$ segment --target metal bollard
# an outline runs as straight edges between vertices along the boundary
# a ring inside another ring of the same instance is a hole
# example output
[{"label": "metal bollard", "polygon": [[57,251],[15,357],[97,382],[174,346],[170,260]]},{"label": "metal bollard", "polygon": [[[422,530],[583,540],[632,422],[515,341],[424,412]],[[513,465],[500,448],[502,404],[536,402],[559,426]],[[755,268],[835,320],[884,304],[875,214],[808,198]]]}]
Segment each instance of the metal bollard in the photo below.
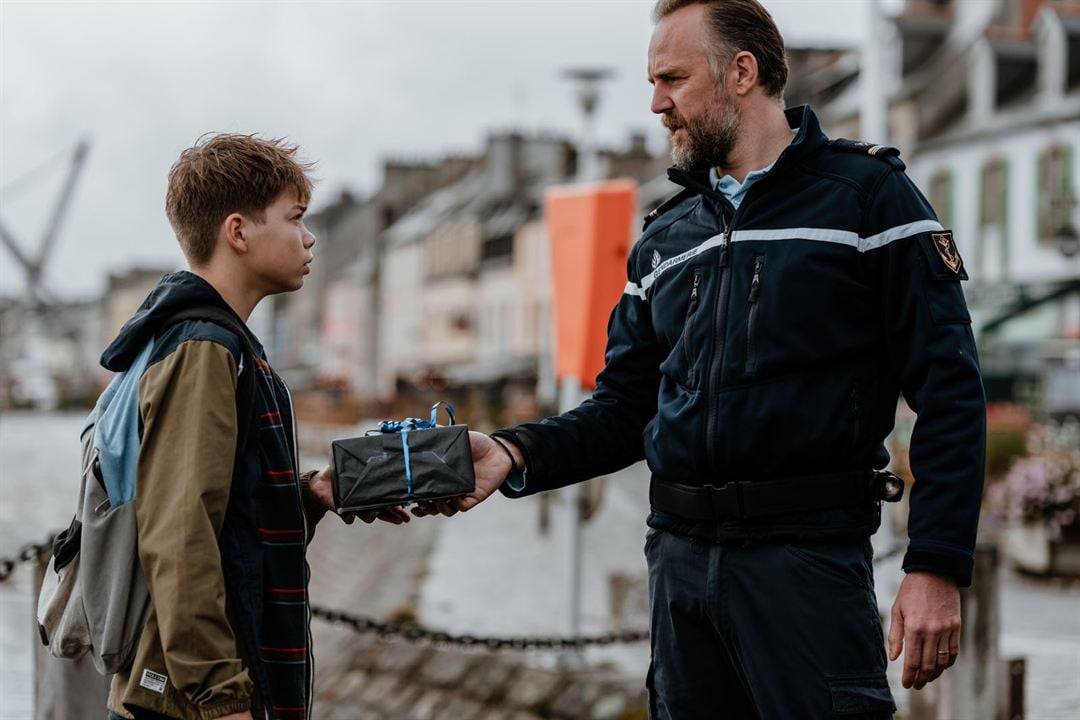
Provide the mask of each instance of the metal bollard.
[{"label": "metal bollard", "polygon": [[1007,720],[1024,720],[1026,662],[1024,658],[1013,658],[1006,661],[1005,666],[1006,675],[1005,684],[1006,693],[1003,718]]}]

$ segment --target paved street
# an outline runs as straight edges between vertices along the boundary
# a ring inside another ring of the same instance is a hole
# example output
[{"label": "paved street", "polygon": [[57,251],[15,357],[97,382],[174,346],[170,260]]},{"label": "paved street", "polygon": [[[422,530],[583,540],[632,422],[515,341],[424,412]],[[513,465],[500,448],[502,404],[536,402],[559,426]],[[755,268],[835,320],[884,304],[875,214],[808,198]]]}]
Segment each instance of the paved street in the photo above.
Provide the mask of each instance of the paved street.
[{"label": "paved street", "polygon": [[[537,535],[542,505],[538,499],[512,502],[499,497],[463,517],[411,523],[409,527],[342,525],[332,519],[321,530],[309,554],[313,573],[312,597],[316,603],[377,616],[415,613],[428,627],[488,634],[562,633],[565,620],[565,535],[559,504],[552,508],[550,533]],[[67,524],[74,509],[78,455],[77,433],[83,418],[77,415],[9,414],[0,416],[0,553],[7,556],[28,540],[41,540],[47,532]],[[1080,585],[1031,580],[1004,572],[1002,589],[1003,657],[1026,656],[1029,720],[1075,719],[1080,697]],[[586,632],[606,630],[611,609],[610,574],[615,573],[631,578],[643,576],[644,475],[638,468],[610,478],[601,512],[585,530],[583,626]],[[31,716],[32,681],[30,663],[32,595],[29,570],[21,567],[14,583],[0,585],[0,719],[22,720]],[[349,656],[348,635],[317,622],[315,656],[320,668]],[[606,660],[630,673],[643,673],[647,659],[643,645],[590,655],[589,660]]]}]

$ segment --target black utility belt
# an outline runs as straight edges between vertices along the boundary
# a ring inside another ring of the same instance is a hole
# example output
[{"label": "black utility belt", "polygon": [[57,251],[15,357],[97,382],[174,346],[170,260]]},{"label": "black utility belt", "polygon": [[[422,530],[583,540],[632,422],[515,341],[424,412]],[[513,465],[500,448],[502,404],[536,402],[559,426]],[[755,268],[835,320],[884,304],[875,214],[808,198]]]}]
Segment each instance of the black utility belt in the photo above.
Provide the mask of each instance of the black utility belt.
[{"label": "black utility belt", "polygon": [[653,477],[650,486],[650,503],[654,510],[691,520],[709,521],[764,518],[778,515],[855,506],[881,501],[898,502],[903,495],[904,481],[892,473],[867,469],[840,473],[796,477],[763,481],[732,481],[719,486],[693,486],[670,482]]}]

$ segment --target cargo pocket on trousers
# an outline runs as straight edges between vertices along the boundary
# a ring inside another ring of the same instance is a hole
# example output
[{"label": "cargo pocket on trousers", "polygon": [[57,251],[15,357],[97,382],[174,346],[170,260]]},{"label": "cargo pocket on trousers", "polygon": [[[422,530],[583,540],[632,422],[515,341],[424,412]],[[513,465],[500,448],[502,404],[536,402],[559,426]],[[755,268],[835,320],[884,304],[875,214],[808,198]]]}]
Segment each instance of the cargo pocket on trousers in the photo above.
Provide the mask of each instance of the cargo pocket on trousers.
[{"label": "cargo pocket on trousers", "polygon": [[871,673],[867,674],[837,675],[827,677],[832,703],[834,717],[851,718],[863,718],[867,720],[877,720],[891,717],[896,709],[885,673]]},{"label": "cargo pocket on trousers", "polygon": [[850,540],[846,541],[818,541],[784,545],[786,550],[805,565],[840,581],[867,591],[872,590],[873,584],[872,567],[864,549],[869,540]]}]

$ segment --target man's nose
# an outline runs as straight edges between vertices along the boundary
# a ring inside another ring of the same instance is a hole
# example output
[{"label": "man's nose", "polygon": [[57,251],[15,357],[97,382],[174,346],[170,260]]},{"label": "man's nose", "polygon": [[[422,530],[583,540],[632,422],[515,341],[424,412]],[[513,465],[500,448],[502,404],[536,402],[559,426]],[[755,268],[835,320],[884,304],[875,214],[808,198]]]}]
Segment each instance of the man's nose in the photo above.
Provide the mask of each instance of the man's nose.
[{"label": "man's nose", "polygon": [[673,109],[674,105],[671,101],[670,97],[665,88],[663,88],[659,82],[654,86],[650,110],[656,114],[663,114]]},{"label": "man's nose", "polygon": [[304,245],[305,249],[309,249],[314,246],[316,242],[316,238],[314,234],[309,230],[305,227],[304,241]]}]

